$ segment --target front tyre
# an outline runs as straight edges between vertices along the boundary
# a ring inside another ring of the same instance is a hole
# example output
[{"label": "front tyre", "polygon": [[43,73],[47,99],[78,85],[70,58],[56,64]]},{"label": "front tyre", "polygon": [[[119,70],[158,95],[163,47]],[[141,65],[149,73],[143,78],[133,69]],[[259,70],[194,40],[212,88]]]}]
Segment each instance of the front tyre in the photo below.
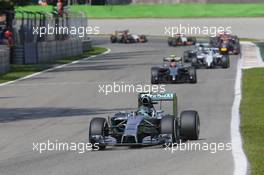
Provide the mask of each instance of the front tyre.
[{"label": "front tyre", "polygon": [[158,76],[159,68],[154,67],[152,68],[151,69],[151,84],[158,84],[159,83],[158,78],[159,74]]},{"label": "front tyre", "polygon": [[112,35],[110,38],[111,43],[116,43],[117,41],[117,37]]},{"label": "front tyre", "polygon": [[222,67],[223,68],[225,68],[226,69],[230,67],[230,60],[228,55],[224,55],[222,59],[223,64]]},{"label": "front tyre", "polygon": [[[99,141],[94,138],[95,136],[97,137],[106,138],[104,137],[108,135],[108,126],[107,122],[105,118],[101,118],[97,117],[98,118],[93,118],[90,123],[89,132],[89,140],[91,144],[94,144],[98,142]],[[99,150],[101,150],[105,149],[105,145],[100,145],[100,142],[99,145]]]},{"label": "front tyre", "polygon": [[192,83],[197,83],[197,79],[196,68],[192,67],[189,69],[189,82]]},{"label": "front tyre", "polygon": [[180,134],[182,139],[185,140],[197,140],[199,138],[200,128],[200,122],[198,112],[194,111],[183,111],[180,116]]},{"label": "front tyre", "polygon": [[178,136],[177,132],[178,130],[178,126],[177,128],[178,124],[177,121],[175,117],[170,115],[166,115],[168,116],[164,116],[161,120],[160,126],[160,130],[161,134],[166,134],[171,135],[171,142],[174,143],[178,140],[177,137],[178,139],[177,135]]},{"label": "front tyre", "polygon": [[186,62],[190,62],[189,53],[191,52],[188,50],[186,51],[184,51],[183,56],[183,62],[185,63]]}]

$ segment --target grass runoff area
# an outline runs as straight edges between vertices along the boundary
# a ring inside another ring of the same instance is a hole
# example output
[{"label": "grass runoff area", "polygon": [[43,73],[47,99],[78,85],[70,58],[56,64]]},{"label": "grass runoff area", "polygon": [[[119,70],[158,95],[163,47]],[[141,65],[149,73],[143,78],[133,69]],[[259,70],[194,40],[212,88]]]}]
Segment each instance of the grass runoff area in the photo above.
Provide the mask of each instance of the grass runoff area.
[{"label": "grass runoff area", "polygon": [[240,108],[241,116],[241,129],[244,140],[244,149],[250,163],[250,167],[253,175],[262,175],[264,171],[264,155],[263,157],[264,149],[264,141],[263,137],[264,125],[264,83],[264,68],[255,68],[243,70],[243,76],[242,99]]},{"label": "grass runoff area", "polygon": [[[262,175],[264,171],[264,155],[263,157],[264,149],[264,141],[263,137],[264,129],[264,74],[264,68],[255,68],[243,70],[243,78],[242,95],[242,99],[240,108],[241,116],[241,130],[243,135],[244,141],[244,149],[246,153],[250,163],[251,169],[253,175]],[[264,57],[264,42],[257,42],[258,48],[259,46],[261,53],[263,59]]]},{"label": "grass runoff area", "polygon": [[[79,5],[74,5],[70,7],[70,11],[74,14],[80,14],[80,12],[84,12],[88,17],[93,18],[169,18],[192,17],[259,17],[264,16],[264,3],[230,4],[200,4],[160,4],[146,5],[142,4],[134,5],[115,5],[101,6]],[[38,11],[51,12],[53,7],[49,6],[45,7],[37,6],[26,6],[24,7],[17,7],[16,10]]]},{"label": "grass runoff area", "polygon": [[8,73],[0,75],[0,83],[2,83],[18,79],[34,73],[42,71],[62,64],[66,64],[71,62],[77,60],[89,57],[89,56],[96,55],[100,54],[108,50],[105,48],[97,47],[93,47],[91,50],[87,51],[86,51],[81,55],[73,57],[69,57],[57,60],[54,62],[52,62],[37,64],[17,65],[11,64],[11,69]]}]

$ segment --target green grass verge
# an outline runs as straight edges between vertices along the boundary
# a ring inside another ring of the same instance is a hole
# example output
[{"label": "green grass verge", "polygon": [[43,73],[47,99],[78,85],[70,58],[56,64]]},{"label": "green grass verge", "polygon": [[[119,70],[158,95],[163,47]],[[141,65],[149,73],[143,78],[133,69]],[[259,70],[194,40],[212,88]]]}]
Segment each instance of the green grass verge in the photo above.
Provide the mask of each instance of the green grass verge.
[{"label": "green grass verge", "polygon": [[[16,16],[16,17],[21,18],[22,16],[22,14],[17,12],[20,11],[24,11],[35,12],[50,13],[53,11],[53,6],[45,6],[33,5],[29,5],[27,6],[18,6],[14,9],[17,11]],[[26,13],[25,16],[27,16]]]},{"label": "green grass verge", "polygon": [[257,46],[260,48],[260,52],[263,60],[264,62],[264,42],[256,42]]},{"label": "green grass verge", "polygon": [[102,53],[106,51],[108,49],[99,47],[94,47],[90,50],[85,52],[81,55],[74,57],[69,57],[57,60],[54,62],[45,63],[39,64],[19,65],[12,64],[11,66],[11,70],[8,73],[0,75],[0,83],[2,83],[18,79],[37,72],[63,64],[66,64],[71,62],[77,60],[88,57],[93,55],[97,55]]},{"label": "green grass verge", "polygon": [[263,137],[264,131],[264,89],[264,68],[255,68],[253,69],[248,69],[243,71],[243,85],[242,90],[243,94],[240,108],[241,114],[241,127],[242,133],[244,140],[244,149],[250,162],[251,170],[253,175],[263,175],[264,169],[264,155],[263,157],[264,149],[264,141]]},{"label": "green grass verge", "polygon": [[[70,7],[70,11],[74,14],[79,14],[82,10],[89,18],[169,18],[192,17],[260,17],[264,16],[264,3],[230,4],[231,3],[227,4],[167,4],[160,4],[146,5],[142,4],[134,5],[126,5],[104,6],[75,5]],[[23,7],[17,7],[16,9],[31,11],[38,11],[51,12],[53,7],[49,6],[45,7],[37,6],[27,6]]]}]

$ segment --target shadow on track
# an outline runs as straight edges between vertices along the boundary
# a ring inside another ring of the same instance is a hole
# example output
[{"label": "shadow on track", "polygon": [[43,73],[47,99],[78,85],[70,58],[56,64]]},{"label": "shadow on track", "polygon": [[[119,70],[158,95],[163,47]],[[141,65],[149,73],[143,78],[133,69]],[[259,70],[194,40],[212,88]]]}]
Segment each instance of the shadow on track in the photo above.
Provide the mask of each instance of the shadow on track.
[{"label": "shadow on track", "polygon": [[21,120],[39,119],[46,118],[64,117],[85,116],[89,117],[89,115],[105,115],[114,112],[125,110],[129,111],[134,109],[130,108],[119,108],[111,109],[91,108],[86,108],[88,109],[82,108],[62,108],[46,107],[40,108],[42,107],[38,108],[4,108],[6,109],[0,108],[0,123],[4,123]]}]

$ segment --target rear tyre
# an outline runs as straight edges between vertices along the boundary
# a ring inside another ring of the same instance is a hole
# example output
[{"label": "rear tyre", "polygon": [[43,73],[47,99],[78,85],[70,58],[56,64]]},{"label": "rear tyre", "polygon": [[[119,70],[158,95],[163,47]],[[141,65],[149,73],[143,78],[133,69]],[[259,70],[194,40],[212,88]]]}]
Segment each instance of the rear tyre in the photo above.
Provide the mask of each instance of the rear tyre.
[{"label": "rear tyre", "polygon": [[151,69],[151,84],[158,84],[159,83],[158,76],[159,68],[154,67],[152,68]]},{"label": "rear tyre", "polygon": [[170,134],[172,137],[172,141],[174,144],[177,140],[177,131],[178,127],[177,129],[178,124],[176,119],[175,117],[171,115],[166,115],[168,116],[164,116],[161,120],[160,127],[161,134]]},{"label": "rear tyre", "polygon": [[170,36],[168,39],[168,45],[171,46],[172,46],[172,38]]},{"label": "rear tyre", "polygon": [[172,41],[172,46],[175,46],[176,48],[177,44],[177,43],[181,43],[183,42],[179,41],[181,39],[173,38]]},{"label": "rear tyre", "polygon": [[196,43],[196,38],[195,37],[191,37],[187,39],[189,40],[190,43],[191,41],[194,46]]},{"label": "rear tyre", "polygon": [[192,66],[189,70],[189,79],[190,83],[197,83],[197,78],[196,69],[193,67]]},{"label": "rear tyre", "polygon": [[222,68],[226,68],[225,69],[230,67],[230,61],[229,56],[225,55],[223,56],[224,58],[223,59],[223,63]]},{"label": "rear tyre", "polygon": [[180,134],[182,139],[187,140],[197,140],[199,138],[200,126],[200,122],[198,113],[195,111],[183,111],[180,116]]},{"label": "rear tyre", "polygon": [[191,61],[191,66],[195,67],[196,69],[198,66],[198,59],[195,57],[193,57]]},{"label": "rear tyre", "polygon": [[117,37],[115,36],[111,36],[110,39],[111,43],[116,43],[117,41]]},{"label": "rear tyre", "polygon": [[[91,144],[95,144],[96,143],[96,139],[95,141],[92,136],[96,135],[99,136],[103,137],[103,138],[108,135],[108,126],[107,122],[105,118],[101,118],[97,117],[98,118],[93,118],[90,123],[89,132],[89,140]],[[105,145],[100,145],[100,142],[99,145],[99,150],[101,150],[105,149]]]},{"label": "rear tyre", "polygon": [[188,50],[186,51],[184,51],[183,56],[183,62],[189,62],[190,61],[189,58],[189,52],[191,51]]},{"label": "rear tyre", "polygon": [[145,35],[141,35],[140,38],[140,42],[144,43],[148,41]]}]

